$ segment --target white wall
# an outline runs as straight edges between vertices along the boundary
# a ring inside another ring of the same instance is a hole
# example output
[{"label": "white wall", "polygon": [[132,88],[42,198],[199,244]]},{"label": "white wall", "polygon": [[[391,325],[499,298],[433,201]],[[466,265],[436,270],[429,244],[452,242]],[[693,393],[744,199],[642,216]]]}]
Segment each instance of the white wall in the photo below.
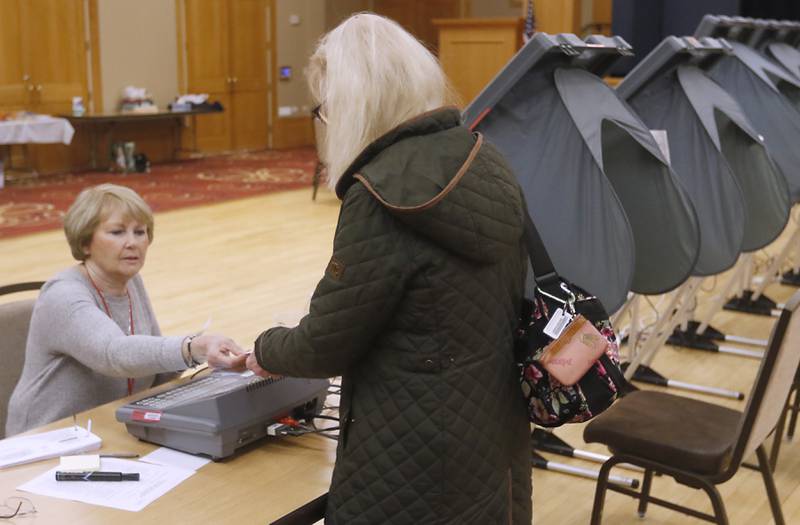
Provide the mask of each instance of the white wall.
[{"label": "white wall", "polygon": [[[309,115],[311,101],[304,74],[304,70],[319,38],[325,31],[325,11],[324,4],[318,0],[276,0],[276,25],[277,39],[276,57],[277,63],[275,69],[276,73],[278,108],[296,108],[297,115]],[[292,76],[290,80],[280,80],[278,73],[280,66],[292,66]],[[299,23],[295,25],[289,22],[292,16],[299,17]]]},{"label": "white wall", "polygon": [[170,0],[98,0],[99,39],[102,91],[104,113],[117,111],[122,88],[128,85],[147,88],[160,108],[165,109],[178,93],[177,37],[175,1]]}]

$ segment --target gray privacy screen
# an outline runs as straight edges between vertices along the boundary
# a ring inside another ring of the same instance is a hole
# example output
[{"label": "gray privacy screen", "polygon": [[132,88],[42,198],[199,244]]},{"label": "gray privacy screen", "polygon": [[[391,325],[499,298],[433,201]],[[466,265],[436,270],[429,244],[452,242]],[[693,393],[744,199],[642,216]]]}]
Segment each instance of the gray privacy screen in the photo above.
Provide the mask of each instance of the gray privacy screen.
[{"label": "gray privacy screen", "polygon": [[502,152],[515,172],[528,202],[529,210],[558,273],[598,296],[609,311],[615,311],[624,303],[628,291],[647,294],[663,293],[679,285],[690,275],[698,255],[699,233],[694,210],[648,130],[603,81],[579,66],[581,57],[569,59],[548,47],[548,35],[536,35],[465,110],[465,123],[471,124]]},{"label": "gray privacy screen", "polygon": [[710,71],[711,77],[731,95],[741,107],[756,131],[762,135],[768,152],[780,168],[789,187],[792,202],[800,202],[800,81],[750,48],[738,42],[731,42],[735,55],[722,57]]},{"label": "gray privacy screen", "polygon": [[781,171],[772,159],[759,136],[739,105],[729,94],[697,68],[685,66],[677,70],[680,84],[715,148],[720,149],[742,191],[746,217],[742,251],[750,252],[763,248],[777,238],[788,221],[792,204],[787,183]]},{"label": "gray privacy screen", "polygon": [[769,56],[773,57],[776,61],[789,71],[789,72],[800,80],[800,50],[797,49],[785,43],[777,42],[766,45],[766,50]]},{"label": "gray privacy screen", "polygon": [[[715,147],[688,99],[678,79],[678,72],[674,70],[668,74],[654,80],[627,100],[650,129],[666,130],[672,167],[688,192],[697,214],[701,237],[699,256],[693,274],[702,276],[713,275],[728,269],[736,262],[741,251],[745,225],[745,207],[741,190],[720,150]],[[696,68],[689,70],[690,77]]]},{"label": "gray privacy screen", "polygon": [[790,205],[786,183],[736,102],[718,85],[708,78],[702,70],[693,65],[681,65],[651,80],[627,100],[649,127],[667,131],[673,170],[687,189],[696,211],[701,233],[700,255],[693,274],[701,276],[714,275],[732,267],[741,251],[751,251],[764,247],[778,236],[788,220]]},{"label": "gray privacy screen", "polygon": [[649,130],[619,99],[614,91],[600,78],[584,70],[560,68],[555,71],[555,83],[560,95],[594,160],[612,184],[626,212],[634,234],[636,266],[631,289],[637,293],[650,294],[662,293],[679,285],[690,275],[698,255],[698,227],[692,205],[674,175]]}]

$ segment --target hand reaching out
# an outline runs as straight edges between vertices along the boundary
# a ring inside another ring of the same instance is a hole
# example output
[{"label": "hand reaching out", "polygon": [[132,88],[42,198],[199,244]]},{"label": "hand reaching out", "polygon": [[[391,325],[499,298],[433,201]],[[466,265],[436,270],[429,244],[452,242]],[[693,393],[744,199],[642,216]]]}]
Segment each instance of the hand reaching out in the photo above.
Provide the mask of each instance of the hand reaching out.
[{"label": "hand reaching out", "polygon": [[247,354],[246,367],[250,370],[255,374],[261,377],[267,378],[272,377],[280,377],[280,375],[269,372],[263,369],[258,363],[256,356],[254,352],[251,352]]},{"label": "hand reaching out", "polygon": [[191,348],[192,357],[197,361],[206,361],[210,367],[215,368],[230,369],[240,371],[245,370],[245,363],[247,355],[242,348],[231,339],[225,336],[217,334],[207,334],[195,337],[192,341]]}]

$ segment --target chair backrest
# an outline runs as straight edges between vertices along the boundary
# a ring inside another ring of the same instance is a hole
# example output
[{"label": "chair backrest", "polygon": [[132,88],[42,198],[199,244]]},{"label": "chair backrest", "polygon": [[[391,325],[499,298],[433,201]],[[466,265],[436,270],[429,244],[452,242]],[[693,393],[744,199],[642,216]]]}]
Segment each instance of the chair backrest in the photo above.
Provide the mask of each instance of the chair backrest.
[{"label": "chair backrest", "polygon": [[786,304],[773,330],[742,420],[739,437],[734,450],[732,466],[734,471],[742,460],[752,454],[767,438],[776,426],[786,403],[796,374],[800,365],[800,314],[797,309],[800,302],[800,291],[797,291]]},{"label": "chair backrest", "polygon": [[2,360],[2,367],[0,367],[0,438],[5,437],[5,430],[8,402],[21,374],[24,362],[26,341],[35,299],[26,299],[3,304],[0,304],[0,360]]},{"label": "chair backrest", "polygon": [[325,163],[324,155],[325,147],[325,131],[324,127],[325,125],[315,118],[312,118],[312,124],[314,133],[315,145],[318,158],[320,162]]},{"label": "chair backrest", "polygon": [[[3,363],[0,367],[0,439],[5,437],[5,430],[8,402],[21,374],[25,356],[25,350],[28,332],[35,299],[23,299],[0,304],[0,363]],[[42,286],[43,282],[32,282],[0,287],[0,295],[22,291],[37,290]]]}]

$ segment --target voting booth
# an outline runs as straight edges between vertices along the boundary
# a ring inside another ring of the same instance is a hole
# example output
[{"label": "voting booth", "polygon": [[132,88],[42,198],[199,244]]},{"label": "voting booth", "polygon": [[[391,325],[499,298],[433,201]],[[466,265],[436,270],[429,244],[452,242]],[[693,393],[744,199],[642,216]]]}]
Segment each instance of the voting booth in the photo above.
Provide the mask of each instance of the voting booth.
[{"label": "voting booth", "polygon": [[570,34],[552,35],[537,33],[463,112],[465,123],[482,134],[503,153],[513,169],[526,196],[529,210],[558,273],[598,296],[610,312],[622,306],[629,291],[656,295],[675,288],[690,275],[698,255],[699,231],[695,213],[689,199],[649,129],[595,73],[632,50],[620,37],[591,45]]}]

